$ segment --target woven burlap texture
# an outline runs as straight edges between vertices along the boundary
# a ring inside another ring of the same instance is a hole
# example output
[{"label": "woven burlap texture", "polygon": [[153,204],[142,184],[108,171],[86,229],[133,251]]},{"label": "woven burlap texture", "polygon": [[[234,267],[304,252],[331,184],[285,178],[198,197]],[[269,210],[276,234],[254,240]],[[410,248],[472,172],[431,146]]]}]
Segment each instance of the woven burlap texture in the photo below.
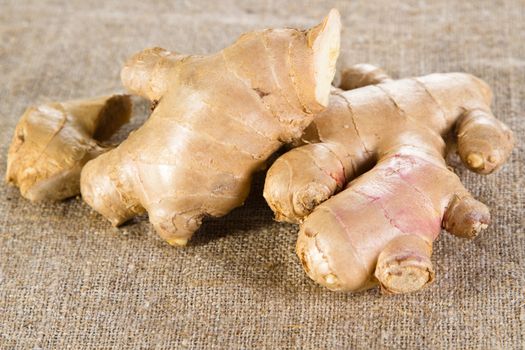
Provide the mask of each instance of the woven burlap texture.
[{"label": "woven burlap texture", "polygon": [[[227,349],[340,349],[410,348],[415,349],[523,349],[525,326],[524,152],[525,78],[525,3],[521,1],[360,1],[352,2],[238,1],[58,1],[0,0],[0,173],[5,173],[7,148],[18,119],[28,105],[123,91],[118,77],[124,58],[145,47],[160,46],[186,53],[206,54],[223,48],[245,31],[269,27],[294,26],[307,27],[317,22],[332,6],[340,9],[344,23],[341,64],[368,62],[381,66],[397,78],[436,72],[465,71],[485,79],[495,90],[494,113],[514,129],[518,143],[508,164],[496,174],[480,177],[461,168],[457,170],[468,188],[492,209],[493,223],[481,236],[469,242],[443,233],[435,246],[434,261],[437,281],[425,290],[413,295],[382,296],[377,289],[357,294],[332,293],[308,280],[294,254],[297,226],[275,223],[261,195],[264,174],[259,175],[247,204],[224,218],[205,223],[188,248],[175,249],[160,241],[145,218],[116,230],[78,198],[55,204],[32,204],[22,198],[16,188],[0,185],[0,349],[194,348]],[[135,123],[146,115],[146,105],[141,103],[135,113]]]}]

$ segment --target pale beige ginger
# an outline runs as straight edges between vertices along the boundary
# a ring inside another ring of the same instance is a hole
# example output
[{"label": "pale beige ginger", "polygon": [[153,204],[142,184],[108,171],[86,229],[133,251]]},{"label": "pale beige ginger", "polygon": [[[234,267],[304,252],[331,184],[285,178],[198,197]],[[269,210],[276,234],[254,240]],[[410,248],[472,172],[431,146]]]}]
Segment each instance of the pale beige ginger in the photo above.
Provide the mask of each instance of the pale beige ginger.
[{"label": "pale beige ginger", "polygon": [[490,215],[486,206],[473,198],[457,176],[445,163],[445,137],[452,131],[456,132],[459,155],[468,168],[478,173],[487,174],[499,168],[507,159],[513,147],[513,136],[508,127],[494,117],[490,110],[492,94],[488,84],[471,75],[460,73],[434,74],[410,79],[392,80],[383,71],[365,66],[357,66],[343,74],[342,86],[351,87],[375,84],[347,91],[336,89],[332,92],[329,107],[315,119],[304,135],[305,145],[293,149],[277,159],[268,172],[264,192],[265,198],[279,220],[301,224],[296,250],[306,272],[313,280],[333,290],[357,291],[369,288],[379,283],[383,290],[390,293],[403,293],[418,290],[434,279],[434,271],[431,260],[432,245],[442,228],[457,236],[471,238],[489,225]]},{"label": "pale beige ginger", "polygon": [[86,162],[109,150],[113,147],[102,143],[110,138],[121,126],[129,121],[131,113],[131,101],[128,95],[115,95],[88,99],[49,103],[36,107],[29,107],[18,122],[8,154],[6,178],[7,182],[19,187],[22,196],[32,201],[49,200],[60,200],[80,194],[80,172]]},{"label": "pale beige ginger", "polygon": [[129,90],[154,102],[155,108],[146,123],[115,149],[88,163],[82,172],[81,189],[84,200],[115,225],[119,225],[137,215],[147,212],[151,223],[162,238],[171,244],[184,245],[199,227],[204,216],[218,217],[241,205],[248,194],[252,175],[281,145],[299,137],[315,115],[322,111],[328,103],[331,82],[334,76],[340,41],[340,19],[337,10],[332,10],[320,24],[308,30],[286,29],[272,29],[244,34],[232,45],[215,54],[204,56],[189,56],[172,53],[159,48],[149,49],[135,55],[126,64],[121,73],[122,82]]}]

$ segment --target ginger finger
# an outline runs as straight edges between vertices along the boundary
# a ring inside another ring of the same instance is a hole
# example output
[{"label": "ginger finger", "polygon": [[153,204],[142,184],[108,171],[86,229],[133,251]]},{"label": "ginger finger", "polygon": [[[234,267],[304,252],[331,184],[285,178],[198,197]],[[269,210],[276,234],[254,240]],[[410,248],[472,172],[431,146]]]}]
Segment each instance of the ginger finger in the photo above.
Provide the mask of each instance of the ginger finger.
[{"label": "ginger finger", "polygon": [[98,142],[107,140],[124,124],[129,121],[131,113],[131,102],[128,95],[116,95],[91,99],[49,103],[38,107],[31,107],[27,109],[17,125],[8,155],[6,181],[20,188],[21,195],[32,201],[49,200],[60,200],[80,194],[80,172],[85,163],[112,148]]},{"label": "ginger finger", "polygon": [[513,148],[514,140],[513,135],[509,128],[498,120],[488,111],[481,109],[475,109],[465,112],[458,124],[457,128],[458,144],[458,152],[464,164],[471,170],[478,173],[487,174],[496,170],[505,162]]},{"label": "ginger finger", "polygon": [[244,34],[234,44],[215,54],[207,56],[187,56],[173,55],[159,49],[148,50],[132,57],[126,64],[121,75],[124,84],[128,89],[158,102],[148,121],[117,148],[88,163],[82,172],[81,181],[82,196],[86,202],[114,224],[118,225],[138,214],[146,211],[158,234],[170,244],[184,245],[198,228],[205,216],[218,217],[241,205],[248,194],[252,175],[283,144],[299,138],[316,113],[321,112],[327,105],[339,50],[340,22],[338,11],[332,10],[320,24],[306,31],[294,29],[272,29]]},{"label": "ginger finger", "polygon": [[369,85],[373,85],[385,82],[392,80],[390,76],[382,69],[373,65],[369,64],[356,64],[344,70],[341,75],[341,80],[339,84],[339,88],[343,90],[350,90],[362,87]]},{"label": "ginger finger", "polygon": [[[407,79],[391,80],[347,91],[333,90],[328,109],[316,117],[303,136],[303,142],[329,144],[342,154],[347,153],[359,174],[369,168],[369,162],[376,162],[372,169],[355,178],[351,176],[346,179],[346,188],[318,205],[307,216],[300,218],[301,225],[297,245],[297,254],[307,274],[318,283],[332,290],[345,291],[359,291],[380,284],[383,291],[390,293],[414,292],[433,281],[434,274],[430,258],[432,245],[443,227],[456,236],[471,238],[487,227],[490,217],[487,207],[474,199],[463,186],[457,176],[448,168],[444,158],[446,149],[444,138],[456,129],[458,133],[460,155],[476,172],[487,173],[504,163],[512,149],[512,133],[504,124],[494,118],[490,112],[491,92],[486,83],[471,75],[460,73],[445,73]],[[271,204],[293,194],[298,185],[308,180],[300,177],[302,168],[309,168],[302,162],[290,163],[289,173],[298,175],[288,177],[294,181],[278,191],[279,182],[272,179],[274,172],[270,167],[265,188],[265,198],[275,212],[277,220],[282,218],[281,207]],[[333,165],[320,165],[322,171],[331,169]],[[281,156],[287,159],[292,151]],[[273,193],[280,193],[278,198],[273,198]]]}]

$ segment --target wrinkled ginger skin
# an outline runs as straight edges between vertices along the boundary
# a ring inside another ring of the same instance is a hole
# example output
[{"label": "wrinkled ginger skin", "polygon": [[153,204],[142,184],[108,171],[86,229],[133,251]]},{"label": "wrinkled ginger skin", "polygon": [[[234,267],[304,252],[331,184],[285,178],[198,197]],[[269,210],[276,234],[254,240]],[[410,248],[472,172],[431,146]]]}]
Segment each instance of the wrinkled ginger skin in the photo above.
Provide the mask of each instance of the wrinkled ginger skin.
[{"label": "wrinkled ginger skin", "polygon": [[458,151],[467,166],[478,173],[489,173],[501,166],[509,156],[513,146],[512,132],[489,112],[492,94],[487,84],[473,76],[461,73],[429,75],[412,79],[390,80],[349,91],[334,89],[329,107],[316,118],[303,137],[306,144],[290,151],[279,158],[268,171],[263,195],[279,220],[301,223],[296,252],[311,279],[332,290],[345,291],[359,291],[379,284],[385,293],[406,293],[418,290],[435,279],[430,257],[433,243],[442,228],[460,237],[473,237],[489,225],[490,217],[487,207],[473,198],[445,163],[445,136],[455,129],[458,137]]},{"label": "wrinkled ginger skin", "polygon": [[21,195],[32,201],[60,200],[80,194],[80,172],[85,163],[110,149],[110,146],[100,144],[99,142],[108,140],[121,126],[129,121],[132,107],[129,95],[115,95],[89,99],[50,103],[36,107],[29,107],[20,119],[16,127],[13,139],[8,152],[6,181],[20,188]]},{"label": "wrinkled ginger skin", "polygon": [[123,68],[121,75],[124,85],[131,91],[158,103],[147,122],[117,148],[88,163],[82,173],[81,185],[83,199],[91,206],[114,224],[118,225],[145,211],[159,235],[170,244],[184,245],[201,224],[201,220],[207,216],[219,217],[242,204],[248,194],[252,174],[283,144],[299,137],[315,115],[322,111],[328,102],[331,81],[335,73],[335,65],[339,50],[340,21],[338,11],[332,10],[322,23],[307,31],[292,29],[273,29],[244,34],[234,44],[215,54],[208,56],[188,56],[175,54],[159,48],[148,49],[132,57]]}]

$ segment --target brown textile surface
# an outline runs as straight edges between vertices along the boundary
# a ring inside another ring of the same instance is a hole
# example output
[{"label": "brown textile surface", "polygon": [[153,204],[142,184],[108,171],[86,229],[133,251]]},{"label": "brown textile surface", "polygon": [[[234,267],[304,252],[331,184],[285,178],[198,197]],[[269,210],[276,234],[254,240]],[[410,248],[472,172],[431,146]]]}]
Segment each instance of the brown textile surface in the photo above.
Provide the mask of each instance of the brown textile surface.
[{"label": "brown textile surface", "polygon": [[[0,0],[0,173],[5,173],[7,147],[18,119],[27,105],[123,91],[118,77],[122,60],[139,49],[156,45],[186,53],[210,53],[232,42],[243,32],[257,28],[313,25],[333,6],[339,8],[343,17],[342,63],[370,62],[381,66],[398,78],[440,71],[466,71],[487,80],[495,92],[494,113],[512,127],[519,141],[510,161],[499,173],[483,177],[458,169],[467,187],[491,208],[494,222],[481,236],[469,242],[444,233],[435,246],[436,283],[414,295],[382,296],[377,289],[357,294],[338,294],[322,289],[309,280],[303,272],[294,253],[296,226],[275,223],[261,195],[263,173],[259,176],[247,205],[223,218],[206,223],[186,249],[171,248],[160,240],[144,218],[117,230],[77,198],[58,204],[30,204],[12,187],[0,185],[0,349],[162,348],[300,348],[323,349],[343,348],[482,349],[524,349],[525,333],[524,144],[525,86],[525,2],[521,1],[407,1],[402,4],[386,0],[350,2],[240,1],[56,1]],[[147,113],[144,102],[135,113],[138,120]]]}]

